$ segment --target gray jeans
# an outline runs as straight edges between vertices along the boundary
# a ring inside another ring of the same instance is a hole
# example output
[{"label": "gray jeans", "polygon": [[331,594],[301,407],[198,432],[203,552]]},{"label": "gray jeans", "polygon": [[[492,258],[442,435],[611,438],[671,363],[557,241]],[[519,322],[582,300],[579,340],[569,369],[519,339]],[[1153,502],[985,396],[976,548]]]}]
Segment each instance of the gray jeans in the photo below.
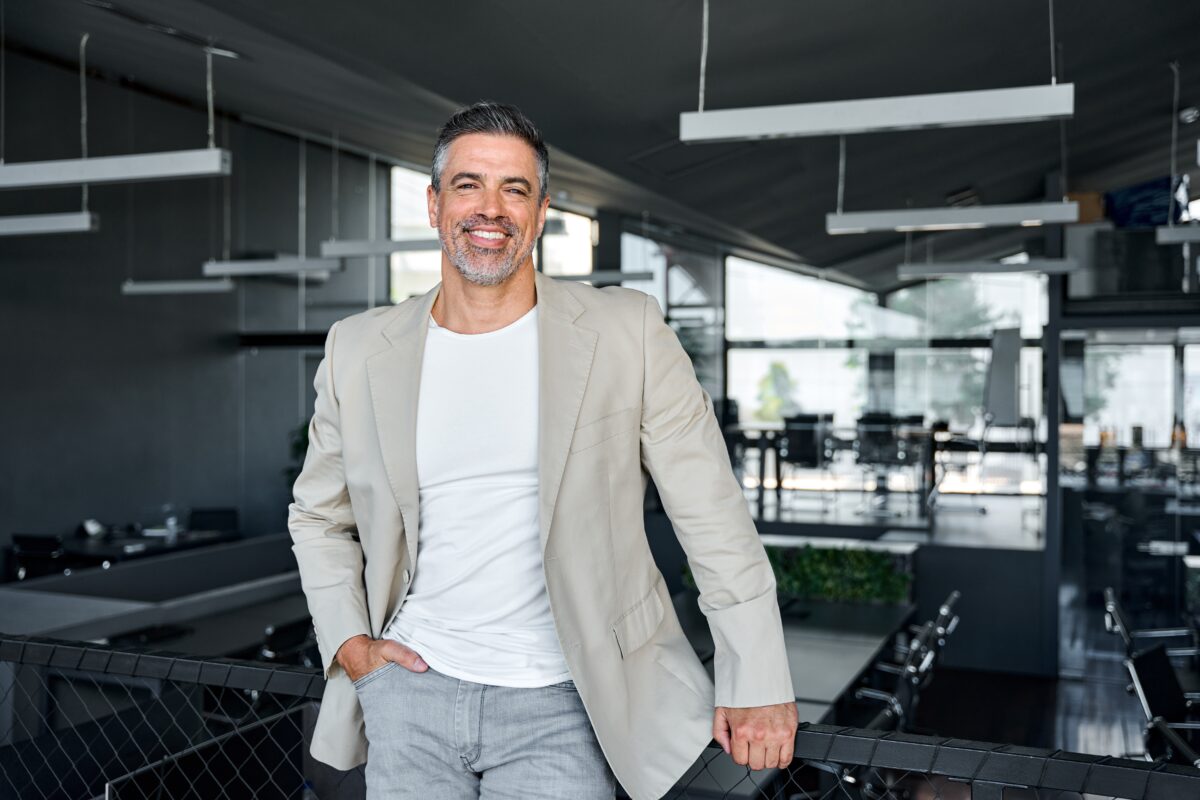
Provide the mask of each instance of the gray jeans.
[{"label": "gray jeans", "polygon": [[573,681],[537,688],[516,688],[492,686],[455,679],[430,669],[418,674],[390,662],[354,682],[363,711],[369,748],[366,772],[367,800],[463,800],[470,797],[486,800],[613,800],[616,781],[604,757]]}]

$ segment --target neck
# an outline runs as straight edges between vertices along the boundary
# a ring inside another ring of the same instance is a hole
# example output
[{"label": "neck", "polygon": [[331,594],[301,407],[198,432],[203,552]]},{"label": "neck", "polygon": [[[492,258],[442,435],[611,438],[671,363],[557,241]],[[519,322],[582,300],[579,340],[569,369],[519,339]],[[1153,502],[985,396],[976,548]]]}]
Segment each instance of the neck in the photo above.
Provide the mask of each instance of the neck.
[{"label": "neck", "polygon": [[503,283],[493,286],[480,286],[465,279],[458,270],[443,257],[441,287],[431,312],[437,325],[457,333],[468,334],[485,333],[503,328],[525,315],[537,303],[532,259],[528,259]]}]

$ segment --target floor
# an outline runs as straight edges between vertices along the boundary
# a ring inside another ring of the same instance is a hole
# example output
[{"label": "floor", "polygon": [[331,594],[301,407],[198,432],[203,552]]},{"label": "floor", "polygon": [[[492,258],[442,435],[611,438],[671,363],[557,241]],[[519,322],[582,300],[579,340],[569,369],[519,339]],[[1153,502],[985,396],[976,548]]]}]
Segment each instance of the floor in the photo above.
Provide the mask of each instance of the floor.
[{"label": "floor", "polygon": [[[921,516],[918,495],[905,492],[890,492],[884,504],[876,505],[870,492],[850,491],[819,491],[783,489],[781,503],[777,503],[774,490],[767,491],[760,528],[764,532],[783,532],[785,526],[802,526],[804,535],[812,535],[817,526],[833,533],[846,528],[874,531],[863,538],[874,538],[887,530],[926,535],[919,542],[954,546],[1038,550],[1044,546],[1044,499],[1039,496],[975,495],[946,494],[930,516]],[[752,515],[757,516],[757,491],[751,488],[745,492]],[[843,531],[841,535],[854,536],[852,532]]]},{"label": "floor", "polygon": [[[1125,690],[1129,682],[1123,664],[1123,652],[1118,638],[1105,630],[1102,610],[1095,601],[1089,606],[1072,602],[1067,609],[1084,607],[1080,614],[1066,610],[1062,621],[1064,673],[1055,679],[961,670],[943,669],[936,673],[934,682],[922,696],[916,724],[936,734],[1092,754],[1141,758],[1143,717],[1136,698]],[[1155,620],[1139,621],[1139,626],[1159,624]],[[992,702],[994,697],[1005,697],[1005,703]]]}]

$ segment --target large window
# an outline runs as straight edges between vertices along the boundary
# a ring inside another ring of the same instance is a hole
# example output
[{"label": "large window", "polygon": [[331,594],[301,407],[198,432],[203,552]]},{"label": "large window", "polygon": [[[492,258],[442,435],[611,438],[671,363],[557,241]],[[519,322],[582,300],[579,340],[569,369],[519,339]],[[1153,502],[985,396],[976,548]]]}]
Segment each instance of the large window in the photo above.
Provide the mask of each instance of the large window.
[{"label": "large window", "polygon": [[541,270],[549,275],[584,275],[593,272],[594,221],[589,217],[552,208],[548,210],[546,222],[541,243]]},{"label": "large window", "polygon": [[918,328],[920,338],[964,338],[989,337],[996,329],[1017,328],[1025,339],[1040,339],[1047,314],[1046,276],[1027,273],[975,275],[959,278],[931,281],[892,292],[885,301],[888,308],[909,318]]},{"label": "large window", "polygon": [[[426,192],[429,181],[429,174],[394,166],[391,171],[391,198],[390,235],[392,239],[417,239],[436,240],[437,232],[429,226]],[[432,246],[429,250],[393,253],[390,257],[390,298],[394,304],[413,296],[425,293],[440,281],[441,249]]]}]

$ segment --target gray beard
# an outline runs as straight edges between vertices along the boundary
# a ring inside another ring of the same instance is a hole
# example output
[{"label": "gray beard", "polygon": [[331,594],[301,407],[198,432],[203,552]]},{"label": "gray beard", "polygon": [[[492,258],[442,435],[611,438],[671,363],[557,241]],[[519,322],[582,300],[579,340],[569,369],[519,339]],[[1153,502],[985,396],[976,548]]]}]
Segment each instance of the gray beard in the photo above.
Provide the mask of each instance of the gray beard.
[{"label": "gray beard", "polygon": [[459,229],[456,235],[446,231],[439,225],[439,236],[443,250],[451,263],[467,281],[480,286],[493,286],[501,284],[509,278],[532,252],[532,246],[524,247],[523,241],[516,237],[512,237],[512,248],[499,252],[477,248],[467,240],[465,231]]}]

